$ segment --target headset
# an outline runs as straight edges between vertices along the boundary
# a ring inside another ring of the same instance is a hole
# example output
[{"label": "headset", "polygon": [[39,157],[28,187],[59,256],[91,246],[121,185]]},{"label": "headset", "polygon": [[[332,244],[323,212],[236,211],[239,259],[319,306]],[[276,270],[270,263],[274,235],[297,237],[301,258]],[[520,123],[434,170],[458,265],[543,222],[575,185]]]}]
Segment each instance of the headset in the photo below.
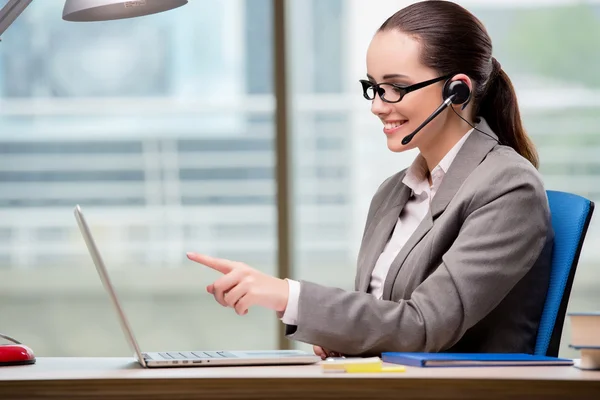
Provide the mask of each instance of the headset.
[{"label": "headset", "polygon": [[[409,143],[418,132],[422,129],[443,111],[447,107],[453,105],[462,105],[461,109],[464,110],[470,101],[472,96],[471,90],[465,81],[461,80],[452,80],[452,77],[445,81],[442,91],[442,95],[444,100],[440,106],[421,124],[410,134],[406,136],[402,139],[402,144],[405,145]],[[456,115],[474,129],[486,135],[499,143],[498,139],[495,138],[487,133],[480,130],[460,115],[456,111],[453,107],[450,107]]]}]

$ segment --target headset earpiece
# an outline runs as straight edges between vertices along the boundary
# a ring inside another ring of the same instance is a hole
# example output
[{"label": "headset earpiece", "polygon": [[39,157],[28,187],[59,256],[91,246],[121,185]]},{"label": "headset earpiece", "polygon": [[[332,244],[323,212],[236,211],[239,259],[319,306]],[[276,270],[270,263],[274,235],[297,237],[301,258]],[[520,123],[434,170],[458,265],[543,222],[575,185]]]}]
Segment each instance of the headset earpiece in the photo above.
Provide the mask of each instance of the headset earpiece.
[{"label": "headset earpiece", "polygon": [[463,110],[470,100],[471,96],[471,91],[467,83],[462,80],[454,80],[448,79],[445,83],[443,90],[443,98],[446,99],[453,95],[452,104],[456,105],[463,104]]}]

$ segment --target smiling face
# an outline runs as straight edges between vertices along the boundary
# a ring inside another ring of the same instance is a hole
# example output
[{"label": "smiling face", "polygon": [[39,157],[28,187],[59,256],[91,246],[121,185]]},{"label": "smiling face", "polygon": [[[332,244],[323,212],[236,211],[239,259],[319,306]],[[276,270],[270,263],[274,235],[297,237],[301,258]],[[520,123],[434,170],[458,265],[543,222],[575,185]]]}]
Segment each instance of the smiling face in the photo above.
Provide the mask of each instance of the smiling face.
[{"label": "smiling face", "polygon": [[[422,150],[430,147],[435,144],[434,140],[443,129],[449,117],[447,112],[442,113],[418,133],[408,145],[402,145],[402,139],[416,129],[443,101],[442,92],[444,80],[406,94],[399,103],[386,103],[378,96],[373,100],[371,110],[382,122],[384,126],[383,131],[387,138],[388,149],[398,152],[418,147]],[[415,39],[395,29],[378,32],[372,40],[367,53],[367,78],[374,83],[388,82],[406,86],[440,77],[437,72],[423,65],[420,61],[421,44]],[[383,85],[387,92],[391,86]]]}]

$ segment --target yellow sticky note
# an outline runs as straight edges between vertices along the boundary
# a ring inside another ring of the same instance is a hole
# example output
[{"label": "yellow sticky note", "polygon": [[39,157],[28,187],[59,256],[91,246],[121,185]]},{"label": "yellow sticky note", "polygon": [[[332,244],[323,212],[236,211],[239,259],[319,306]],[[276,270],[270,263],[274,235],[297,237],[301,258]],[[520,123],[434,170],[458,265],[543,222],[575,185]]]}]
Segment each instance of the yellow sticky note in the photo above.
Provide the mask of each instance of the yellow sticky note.
[{"label": "yellow sticky note", "polygon": [[383,366],[382,358],[376,357],[364,358],[354,357],[349,358],[327,359],[321,363],[323,371],[328,372],[364,373],[373,373],[396,372],[405,372],[405,367],[397,365],[395,366]]},{"label": "yellow sticky note", "polygon": [[378,357],[372,357],[368,358],[352,357],[347,358],[343,357],[341,358],[329,358],[321,362],[322,370],[329,372],[346,372],[346,367],[349,365],[358,366],[356,367],[365,366],[370,366],[381,367],[383,361]]},{"label": "yellow sticky note", "polygon": [[405,372],[405,367],[401,366],[384,367],[382,364],[377,365],[373,364],[351,364],[345,366],[346,372],[351,373],[376,373]]},{"label": "yellow sticky note", "polygon": [[349,373],[358,373],[377,372],[381,372],[382,368],[382,364],[380,360],[378,363],[358,364],[346,364],[344,367],[345,371]]}]

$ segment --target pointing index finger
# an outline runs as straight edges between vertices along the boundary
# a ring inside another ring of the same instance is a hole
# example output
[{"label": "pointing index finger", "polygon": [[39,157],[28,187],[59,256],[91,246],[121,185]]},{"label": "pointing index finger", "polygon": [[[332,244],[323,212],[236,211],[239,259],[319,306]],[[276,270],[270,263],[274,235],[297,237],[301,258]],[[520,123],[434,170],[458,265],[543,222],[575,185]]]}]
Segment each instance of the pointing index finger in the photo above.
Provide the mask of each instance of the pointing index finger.
[{"label": "pointing index finger", "polygon": [[194,253],[187,253],[187,257],[191,260],[197,262],[206,266],[221,273],[226,274],[232,271],[235,267],[235,263],[229,260],[212,257],[206,255]]}]

